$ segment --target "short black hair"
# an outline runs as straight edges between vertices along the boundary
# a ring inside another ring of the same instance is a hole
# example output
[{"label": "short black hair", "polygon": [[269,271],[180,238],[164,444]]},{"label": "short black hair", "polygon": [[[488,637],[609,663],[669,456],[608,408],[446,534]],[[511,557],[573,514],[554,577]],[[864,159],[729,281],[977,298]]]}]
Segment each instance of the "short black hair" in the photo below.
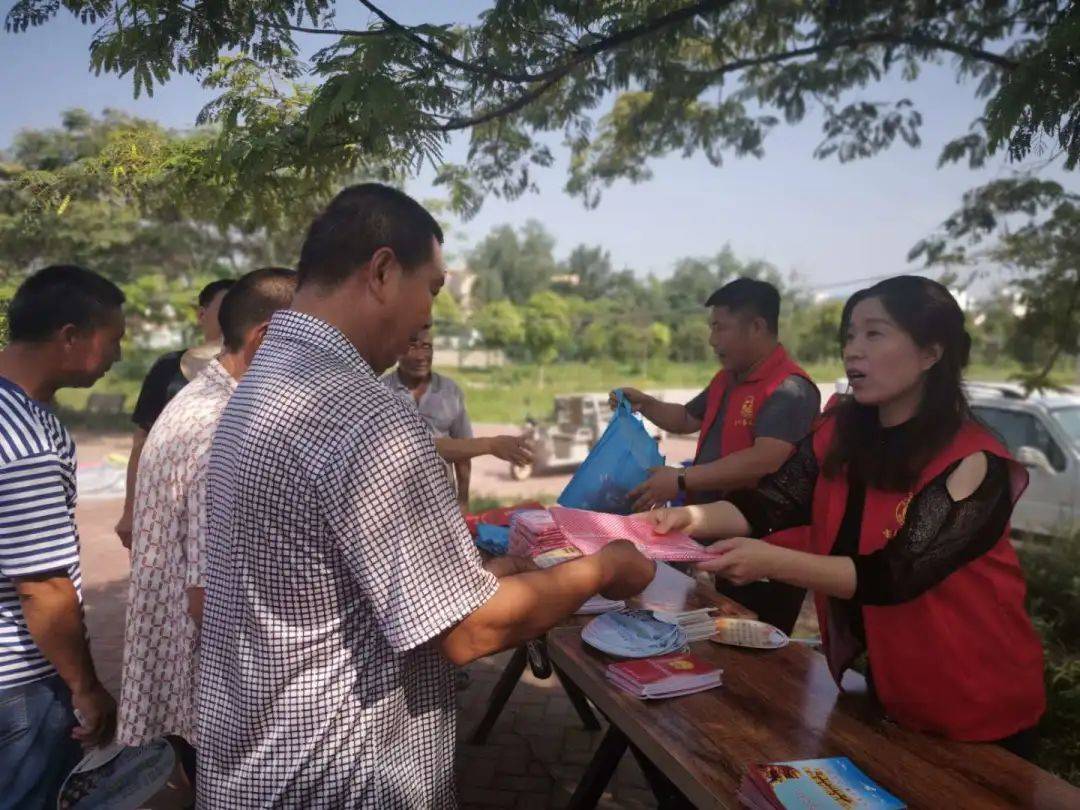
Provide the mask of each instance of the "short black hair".
[{"label": "short black hair", "polygon": [[431,240],[433,236],[441,245],[444,238],[442,229],[432,215],[418,202],[400,190],[378,183],[365,183],[349,187],[340,192],[311,224],[302,247],[298,264],[299,286],[311,283],[326,287],[334,287],[348,277],[354,270],[370,260],[380,247],[390,247],[403,267],[411,269],[431,258]]},{"label": "short black hair", "polygon": [[753,278],[741,277],[732,281],[715,291],[705,302],[706,307],[723,307],[734,313],[750,313],[756,317],[762,317],[771,333],[778,334],[780,303],[780,295],[778,289],[771,283]]},{"label": "short black hair", "polygon": [[200,292],[198,298],[198,305],[204,308],[210,305],[214,299],[219,293],[227,291],[236,283],[236,279],[218,279],[207,284]]},{"label": "short black hair", "polygon": [[273,313],[290,305],[297,283],[297,273],[291,269],[276,267],[267,267],[254,270],[242,276],[232,284],[221,304],[218,315],[225,348],[232,351],[238,350],[242,347],[245,334],[252,328],[267,321]]},{"label": "short black hair", "polygon": [[99,274],[76,265],[51,265],[38,271],[26,279],[18,288],[8,307],[8,325],[10,341],[37,342],[49,340],[65,325],[71,324],[80,330],[90,330],[101,326],[109,315],[122,307],[126,297],[118,286]]}]

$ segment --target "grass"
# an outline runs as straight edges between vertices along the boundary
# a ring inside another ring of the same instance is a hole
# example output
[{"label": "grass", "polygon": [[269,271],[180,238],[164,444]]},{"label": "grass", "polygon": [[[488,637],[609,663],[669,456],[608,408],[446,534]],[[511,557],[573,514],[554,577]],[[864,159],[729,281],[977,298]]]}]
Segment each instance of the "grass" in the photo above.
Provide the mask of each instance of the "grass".
[{"label": "grass", "polygon": [[[529,363],[488,369],[442,369],[443,373],[453,378],[464,391],[471,420],[477,423],[520,423],[528,416],[541,419],[550,418],[553,410],[553,398],[557,395],[573,393],[604,392],[620,386],[648,389],[678,388],[703,389],[716,371],[715,363],[654,363],[646,370],[632,364],[622,364],[608,361],[591,363],[557,363],[545,369],[541,385],[538,367]],[[969,371],[969,379],[987,381],[1005,381],[1018,371],[1019,367],[974,365]],[[844,375],[840,362],[807,365],[806,370],[816,382],[827,385]]]},{"label": "grass", "polygon": [[[439,369],[458,383],[464,391],[471,420],[476,423],[519,424],[528,416],[542,420],[551,418],[554,396],[572,393],[605,392],[620,386],[648,389],[681,388],[702,389],[716,372],[716,364],[655,362],[646,369],[634,364],[600,361],[591,363],[575,362],[556,363],[543,369],[543,383],[538,365],[525,363],[489,368]],[[130,415],[135,405],[142,379],[157,353],[139,352],[127,357],[91,389],[64,389],[57,395],[58,403],[72,426],[91,429],[130,429],[130,422],[125,415],[90,417],[84,413],[87,398],[92,392],[125,394],[125,412]],[[989,381],[1007,381],[1020,367],[1010,365],[973,365],[969,371],[969,379]],[[826,385],[844,375],[840,362],[808,364],[805,368],[814,380]]]}]

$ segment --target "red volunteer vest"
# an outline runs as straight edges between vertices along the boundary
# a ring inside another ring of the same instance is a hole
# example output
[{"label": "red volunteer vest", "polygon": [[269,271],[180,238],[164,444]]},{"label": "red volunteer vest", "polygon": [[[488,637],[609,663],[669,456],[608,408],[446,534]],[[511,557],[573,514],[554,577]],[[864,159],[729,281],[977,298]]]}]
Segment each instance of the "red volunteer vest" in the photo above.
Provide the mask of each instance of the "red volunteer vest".
[{"label": "red volunteer vest", "polygon": [[[1025,581],[1007,527],[994,547],[915,599],[895,606],[863,606],[866,641],[875,690],[886,712],[905,727],[958,740],[987,741],[1000,739],[1036,725],[1045,708],[1042,647],[1024,607]],[[1027,486],[1027,473],[985,428],[967,421],[950,444],[927,465],[911,493],[889,492],[868,487],[858,551],[865,555],[883,548],[902,526],[912,497],[952,464],[980,450],[1010,460],[1013,503]],[[820,475],[814,493],[810,551],[828,555],[834,543],[846,506],[848,482]],[[824,459],[835,428],[835,419],[824,417],[814,434],[814,448],[820,464]],[[816,596],[823,641],[828,650],[827,599]]]},{"label": "red volunteer vest", "polygon": [[695,454],[695,464],[708,434],[719,415],[720,407],[729,386],[734,385],[725,412],[721,443],[724,455],[752,447],[755,438],[753,429],[757,414],[766,400],[788,376],[797,375],[809,380],[808,374],[789,357],[782,345],[778,345],[774,351],[739,383],[735,383],[733,374],[725,370],[718,372],[710,383],[707,395],[706,409]]}]

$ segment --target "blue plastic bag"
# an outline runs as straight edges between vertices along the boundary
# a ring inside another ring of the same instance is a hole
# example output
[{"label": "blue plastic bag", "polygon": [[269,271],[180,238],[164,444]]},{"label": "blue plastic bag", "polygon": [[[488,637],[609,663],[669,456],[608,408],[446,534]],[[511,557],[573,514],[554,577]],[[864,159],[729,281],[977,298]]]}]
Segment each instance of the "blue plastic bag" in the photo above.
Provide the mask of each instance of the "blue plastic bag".
[{"label": "blue plastic bag", "polygon": [[508,550],[510,529],[506,527],[482,523],[478,523],[477,528],[477,536],[475,540],[475,545],[482,550],[496,556],[505,555]]},{"label": "blue plastic bag", "polygon": [[633,508],[628,493],[648,479],[650,468],[664,465],[664,457],[660,454],[657,442],[648,432],[641,420],[636,417],[621,391],[617,391],[617,405],[614,417],[558,499],[560,506],[618,514],[629,514]]}]

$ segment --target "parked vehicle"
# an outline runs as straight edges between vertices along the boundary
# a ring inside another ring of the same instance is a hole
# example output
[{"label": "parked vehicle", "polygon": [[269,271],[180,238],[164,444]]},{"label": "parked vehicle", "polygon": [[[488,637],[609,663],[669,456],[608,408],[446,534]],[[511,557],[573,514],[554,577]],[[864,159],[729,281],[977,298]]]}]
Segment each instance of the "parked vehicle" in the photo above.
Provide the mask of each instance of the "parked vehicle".
[{"label": "parked vehicle", "polygon": [[[1004,383],[969,382],[965,387],[974,414],[998,435],[1013,456],[1029,470],[1030,484],[1013,511],[1012,526],[1015,531],[1037,535],[1062,536],[1080,529],[1080,388],[1075,387],[1059,392],[1034,392],[1027,395],[1020,386]],[[836,384],[836,391],[843,394],[847,389],[847,380],[840,378]]]},{"label": "parked vehicle", "polygon": [[1080,529],[1080,388],[1067,391],[1025,394],[1019,387],[1005,384],[971,383],[967,388],[973,412],[1000,437],[1014,457],[1028,468],[1030,479],[1029,486],[1014,510],[1012,524],[1016,531],[1058,536]]}]

